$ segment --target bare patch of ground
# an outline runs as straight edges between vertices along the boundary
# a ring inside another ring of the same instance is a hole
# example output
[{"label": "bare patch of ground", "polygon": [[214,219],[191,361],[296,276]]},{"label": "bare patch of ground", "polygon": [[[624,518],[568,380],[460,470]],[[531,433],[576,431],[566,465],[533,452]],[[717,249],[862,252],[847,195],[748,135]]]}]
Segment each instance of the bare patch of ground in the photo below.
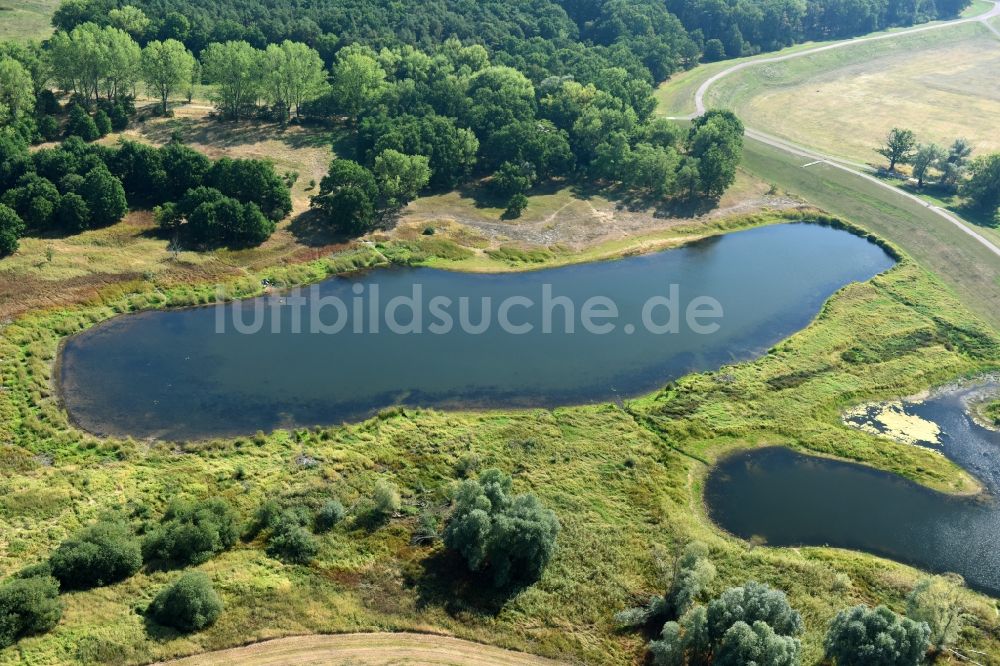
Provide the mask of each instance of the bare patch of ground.
[{"label": "bare patch of ground", "polygon": [[613,198],[613,194],[604,192],[588,192],[569,186],[555,187],[532,196],[527,209],[519,219],[505,219],[503,207],[488,198],[479,199],[476,191],[458,191],[422,198],[409,206],[400,220],[397,234],[405,235],[427,227],[447,231],[452,240],[471,247],[495,247],[505,242],[548,247],[556,245],[575,250],[684,225],[768,210],[783,210],[802,206],[801,200],[771,192],[770,186],[741,171],[736,182],[717,204],[707,207],[659,209],[652,205]]},{"label": "bare patch of ground", "polygon": [[210,664],[233,663],[255,666],[355,665],[384,666],[399,664],[467,665],[526,666],[558,663],[541,657],[443,636],[405,633],[365,633],[359,634],[301,636],[272,640],[244,647],[208,653],[166,663],[176,666],[206,666]]}]

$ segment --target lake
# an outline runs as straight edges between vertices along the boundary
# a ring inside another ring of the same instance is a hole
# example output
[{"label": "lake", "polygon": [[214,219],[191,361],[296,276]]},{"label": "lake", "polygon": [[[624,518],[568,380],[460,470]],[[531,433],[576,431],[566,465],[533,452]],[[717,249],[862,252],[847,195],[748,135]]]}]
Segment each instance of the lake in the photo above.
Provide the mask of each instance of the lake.
[{"label": "lake", "polygon": [[967,414],[964,402],[976,388],[949,389],[921,403],[904,403],[906,412],[939,425],[942,453],[975,475],[984,485],[988,493],[977,497],[957,497],[939,493],[895,475],[859,465],[799,454],[784,448],[763,448],[726,457],[711,472],[705,486],[705,498],[711,518],[723,528],[743,538],[760,537],[773,546],[824,545],[861,550],[907,563],[932,572],[955,572],[963,575],[971,586],[995,595],[1000,594],[1000,504],[995,500],[1000,489],[1000,433],[979,426]]},{"label": "lake", "polygon": [[185,440],[359,420],[394,404],[444,409],[543,407],[600,402],[646,393],[682,375],[757,357],[777,342],[809,324],[829,296],[848,283],[867,280],[894,265],[881,247],[845,231],[813,224],[798,223],[761,227],[705,239],[679,248],[612,261],[504,274],[473,274],[425,268],[385,268],[329,279],[298,294],[284,294],[208,307],[140,312],[113,318],[65,341],[59,372],[61,397],[73,421],[94,434]]}]

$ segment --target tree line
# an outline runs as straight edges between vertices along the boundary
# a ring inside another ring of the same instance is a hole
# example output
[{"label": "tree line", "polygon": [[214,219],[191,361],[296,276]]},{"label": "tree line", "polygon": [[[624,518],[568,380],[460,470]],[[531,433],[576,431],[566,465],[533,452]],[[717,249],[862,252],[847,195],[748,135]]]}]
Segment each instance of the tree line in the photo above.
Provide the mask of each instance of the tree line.
[{"label": "tree line", "polygon": [[972,158],[972,146],[964,139],[957,139],[949,147],[945,148],[934,143],[920,143],[912,130],[897,127],[890,130],[883,144],[875,150],[888,160],[888,172],[895,172],[898,165],[910,165],[919,190],[923,189],[926,182],[934,179],[937,186],[946,192],[960,195],[966,199],[970,208],[988,217],[995,226],[1000,226],[1000,153],[993,153]]},{"label": "tree line", "polygon": [[537,0],[522,3],[488,0],[470,3],[459,0],[408,0],[388,4],[371,0],[330,0],[293,4],[271,0],[224,0],[207,4],[189,0],[64,0],[54,18],[55,27],[67,30],[87,21],[126,29],[140,41],[177,39],[197,53],[213,42],[245,41],[259,48],[289,40],[306,43],[320,51],[329,66],[339,48],[358,43],[378,48],[408,44],[427,50],[449,37],[485,46],[498,61],[529,72],[528,63],[543,64],[549,75],[580,75],[575,62],[583,58],[605,60],[601,66],[625,66],[626,61],[646,70],[656,82],[698,61],[745,56],[807,40],[843,38],[890,27],[957,16],[971,0],[741,0],[723,3],[712,0]]}]

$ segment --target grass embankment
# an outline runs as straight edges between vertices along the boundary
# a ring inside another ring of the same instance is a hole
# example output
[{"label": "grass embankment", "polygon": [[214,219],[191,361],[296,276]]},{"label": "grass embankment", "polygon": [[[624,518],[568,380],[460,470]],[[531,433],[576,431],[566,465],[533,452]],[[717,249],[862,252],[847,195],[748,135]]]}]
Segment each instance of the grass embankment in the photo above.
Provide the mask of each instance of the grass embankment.
[{"label": "grass embankment", "polygon": [[[774,51],[741,58],[737,58],[711,63],[701,64],[692,69],[676,74],[660,85],[655,94],[658,102],[658,113],[669,116],[686,116],[695,112],[695,94],[699,86],[713,75],[738,63],[759,60],[796,53],[846,40],[805,42]],[[975,0],[962,14],[962,18],[970,18],[984,13],[992,9],[992,3],[985,0]],[[894,28],[884,31],[866,34],[855,39],[894,34],[904,32],[911,28]],[[920,27],[937,24],[941,22],[933,22],[913,27]]]},{"label": "grass embankment", "polygon": [[757,175],[835,215],[854,222],[890,241],[936,275],[955,291],[962,303],[995,326],[1000,328],[1000,263],[989,250],[948,222],[916,202],[909,200],[864,179],[825,164],[817,164],[803,168],[807,160],[747,138],[743,159],[743,167]]},{"label": "grass embankment", "polygon": [[0,0],[0,40],[11,40],[21,42],[36,39],[43,39],[49,37],[53,31],[51,23],[51,18],[59,4],[59,0]]},{"label": "grass embankment", "polygon": [[960,136],[970,141],[976,155],[1000,150],[1000,140],[991,121],[1000,115],[1000,83],[994,74],[1000,67],[999,38],[977,22],[942,29],[849,46],[776,63],[763,64],[735,72],[714,84],[706,96],[706,106],[734,109],[748,126],[828,154],[860,162],[882,164],[883,159],[874,152],[892,126],[914,128],[921,141],[947,145]]},{"label": "grass embankment", "polygon": [[973,413],[979,423],[989,428],[1000,430],[1000,399],[993,399],[976,403],[972,405]]},{"label": "grass embankment", "polygon": [[[253,640],[298,633],[399,630],[448,632],[472,640],[590,663],[629,663],[641,653],[641,639],[613,631],[611,614],[659,588],[657,564],[665,550],[692,537],[707,541],[720,572],[717,589],[754,578],[788,590],[792,603],[806,616],[806,660],[818,660],[826,624],[838,609],[863,601],[901,608],[917,571],[860,554],[816,548],[790,550],[753,547],[722,534],[707,521],[701,505],[702,462],[737,448],[775,443],[879,466],[943,490],[966,492],[975,485],[942,456],[842,427],[839,410],[857,402],[901,395],[1000,365],[1000,341],[929,274],[905,257],[898,267],[868,283],[850,285],[829,300],[816,322],[757,361],[685,378],[652,395],[628,404],[526,411],[445,413],[421,410],[392,410],[364,423],[184,445],[95,438],[71,427],[52,390],[53,365],[61,338],[121,311],[209,301],[211,286],[167,287],[145,280],[103,289],[85,306],[31,313],[0,330],[0,532],[0,572],[6,574],[45,557],[66,535],[107,510],[156,516],[174,495],[223,497],[248,516],[265,498],[311,503],[336,495],[348,506],[370,495],[377,479],[389,477],[403,489],[404,511],[375,531],[350,523],[320,537],[320,551],[312,566],[282,565],[254,545],[239,546],[199,567],[212,577],[228,608],[215,626],[187,637],[146,626],[140,612],[173,573],[147,570],[120,585],[63,595],[68,609],[57,629],[0,653],[0,661],[61,662],[99,660],[132,663],[238,645]],[[456,566],[435,546],[412,545],[410,538],[422,509],[443,512],[460,461],[472,459],[513,472],[517,489],[532,491],[557,512],[563,526],[557,553],[540,583],[509,599],[492,599],[454,580]],[[255,274],[232,283],[231,294],[257,294],[262,276],[279,283],[299,283],[382,260],[372,248],[342,256]],[[972,622],[962,646],[1000,655],[993,602],[969,593]]]}]

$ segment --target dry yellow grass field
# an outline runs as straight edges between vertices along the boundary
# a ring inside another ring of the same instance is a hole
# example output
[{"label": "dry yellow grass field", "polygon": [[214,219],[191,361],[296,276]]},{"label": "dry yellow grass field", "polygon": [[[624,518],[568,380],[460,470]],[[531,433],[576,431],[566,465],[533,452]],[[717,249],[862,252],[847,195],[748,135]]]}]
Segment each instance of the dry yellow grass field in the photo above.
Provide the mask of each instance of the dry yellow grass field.
[{"label": "dry yellow grass field", "polygon": [[981,25],[973,24],[940,31],[929,37],[907,37],[751,68],[719,83],[709,94],[709,102],[735,109],[749,126],[834,155],[863,162],[880,163],[881,159],[873,150],[893,126],[913,128],[921,141],[947,144],[961,136],[971,141],[977,154],[1000,150],[1000,134],[995,129],[1000,110],[1000,39]]}]

